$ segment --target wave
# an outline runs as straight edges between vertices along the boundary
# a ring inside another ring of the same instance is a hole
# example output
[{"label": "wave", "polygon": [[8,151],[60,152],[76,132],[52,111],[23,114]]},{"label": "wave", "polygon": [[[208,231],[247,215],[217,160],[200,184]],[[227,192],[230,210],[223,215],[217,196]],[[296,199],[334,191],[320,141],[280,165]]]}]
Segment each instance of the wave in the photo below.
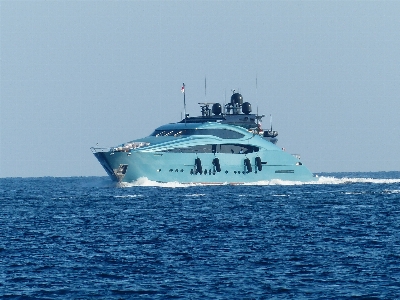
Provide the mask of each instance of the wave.
[{"label": "wave", "polygon": [[174,188],[183,187],[196,186],[196,184],[191,184],[193,183],[187,184],[176,182],[169,182],[163,183],[155,181],[150,180],[146,177],[142,177],[137,180],[129,183],[123,182],[117,184],[118,187],[126,188],[127,187],[134,187],[138,186],[145,187],[159,187]]},{"label": "wave", "polygon": [[385,178],[358,178],[346,177],[340,178],[332,177],[328,177],[320,176],[322,177],[318,177],[318,181],[314,183],[317,184],[339,184],[360,183],[366,183],[383,184],[387,184],[400,183],[400,178],[393,178],[389,179]]},{"label": "wave", "polygon": [[387,184],[400,183],[400,178],[396,179],[391,179],[363,178],[358,178],[344,177],[340,178],[329,176],[319,176],[316,181],[309,182],[293,181],[288,181],[277,179],[253,182],[231,184],[227,183],[221,183],[217,184],[213,183],[188,183],[170,182],[162,183],[150,180],[146,177],[142,177],[135,181],[127,183],[119,183],[118,187],[126,188],[139,186],[144,187],[154,187],[177,188],[183,187],[204,186],[227,185],[259,186],[266,186],[270,185],[285,186],[310,185],[339,185],[343,184],[364,183],[383,184]]}]

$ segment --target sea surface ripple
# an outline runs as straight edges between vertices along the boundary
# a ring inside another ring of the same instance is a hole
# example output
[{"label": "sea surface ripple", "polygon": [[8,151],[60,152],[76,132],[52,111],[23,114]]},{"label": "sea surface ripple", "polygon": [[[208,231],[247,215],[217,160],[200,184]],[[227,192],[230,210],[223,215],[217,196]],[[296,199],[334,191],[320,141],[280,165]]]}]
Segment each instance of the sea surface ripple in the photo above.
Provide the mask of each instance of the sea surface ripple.
[{"label": "sea surface ripple", "polygon": [[298,184],[260,183],[242,186],[199,186],[142,182],[122,187],[112,184],[106,177],[36,178],[0,178],[0,298],[6,299],[255,299],[397,299],[400,293],[400,172],[379,172],[375,173],[352,173],[320,174],[320,182],[313,184]]}]

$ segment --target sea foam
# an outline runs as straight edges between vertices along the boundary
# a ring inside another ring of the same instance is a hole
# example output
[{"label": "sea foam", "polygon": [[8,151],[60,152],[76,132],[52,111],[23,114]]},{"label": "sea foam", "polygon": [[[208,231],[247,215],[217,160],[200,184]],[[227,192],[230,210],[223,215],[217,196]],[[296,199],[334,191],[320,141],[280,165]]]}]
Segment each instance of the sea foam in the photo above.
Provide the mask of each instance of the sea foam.
[{"label": "sea foam", "polygon": [[[387,179],[365,178],[354,178],[346,177],[340,178],[329,176],[319,176],[316,181],[309,182],[293,181],[289,181],[277,179],[260,181],[254,182],[249,182],[238,184],[235,183],[235,185],[253,186],[262,186],[277,185],[286,186],[309,185],[337,185],[357,183],[389,184],[396,183],[400,183],[400,178],[396,179]],[[214,183],[188,183],[170,182],[162,183],[150,180],[146,177],[142,177],[137,180],[132,182],[127,183],[123,182],[118,184],[118,187],[126,188],[139,186],[156,187],[177,188],[197,186],[201,186],[206,185],[206,186],[217,185]],[[231,185],[228,183],[222,183],[218,185]]]}]

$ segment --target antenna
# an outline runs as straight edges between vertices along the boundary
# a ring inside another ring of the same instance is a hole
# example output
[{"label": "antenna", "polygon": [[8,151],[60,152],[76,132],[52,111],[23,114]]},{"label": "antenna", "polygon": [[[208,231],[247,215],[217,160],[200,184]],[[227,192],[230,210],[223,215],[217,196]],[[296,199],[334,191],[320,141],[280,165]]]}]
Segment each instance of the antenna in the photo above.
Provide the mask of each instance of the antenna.
[{"label": "antenna", "polygon": [[270,129],[272,132],[272,114],[270,114]]},{"label": "antenna", "polygon": [[183,92],[184,104],[184,113],[185,125],[186,127],[186,109],[185,94],[185,84],[183,83],[181,90],[182,94]]},{"label": "antenna", "polygon": [[257,78],[257,72],[256,74],[256,98],[257,114],[257,126],[259,123],[258,115],[259,117],[258,108],[258,93]]},{"label": "antenna", "polygon": [[225,88],[224,103],[223,108],[224,106],[224,114],[226,114],[226,88]]},{"label": "antenna", "polygon": [[206,96],[206,86],[207,88],[206,83],[206,75],[205,78],[205,87],[204,85],[205,89],[205,102],[207,102],[206,99],[207,99]]}]

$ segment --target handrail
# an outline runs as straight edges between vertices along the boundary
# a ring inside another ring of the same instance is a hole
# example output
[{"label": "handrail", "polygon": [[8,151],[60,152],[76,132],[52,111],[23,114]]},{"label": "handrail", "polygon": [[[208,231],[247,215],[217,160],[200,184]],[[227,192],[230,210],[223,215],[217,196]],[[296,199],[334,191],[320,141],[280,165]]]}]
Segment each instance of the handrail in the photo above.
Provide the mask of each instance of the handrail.
[{"label": "handrail", "polygon": [[90,148],[92,152],[92,153],[103,152],[108,152],[113,148],[107,147],[109,148],[101,147],[92,147]]}]

